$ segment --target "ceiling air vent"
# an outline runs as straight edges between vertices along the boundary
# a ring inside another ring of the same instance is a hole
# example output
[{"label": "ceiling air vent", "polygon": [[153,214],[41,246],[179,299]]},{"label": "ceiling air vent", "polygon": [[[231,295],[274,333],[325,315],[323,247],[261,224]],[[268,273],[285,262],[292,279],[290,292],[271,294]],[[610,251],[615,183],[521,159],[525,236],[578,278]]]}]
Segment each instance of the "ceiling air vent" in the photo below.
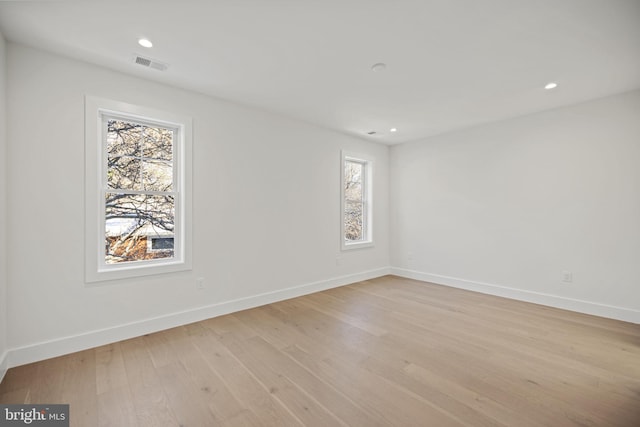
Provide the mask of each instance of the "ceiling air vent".
[{"label": "ceiling air vent", "polygon": [[146,58],[135,54],[134,61],[135,63],[142,66],[155,69],[160,71],[164,71],[168,68],[168,64],[163,63],[152,59]]},{"label": "ceiling air vent", "polygon": [[370,131],[366,133],[369,135],[375,135],[376,133],[376,131]]}]

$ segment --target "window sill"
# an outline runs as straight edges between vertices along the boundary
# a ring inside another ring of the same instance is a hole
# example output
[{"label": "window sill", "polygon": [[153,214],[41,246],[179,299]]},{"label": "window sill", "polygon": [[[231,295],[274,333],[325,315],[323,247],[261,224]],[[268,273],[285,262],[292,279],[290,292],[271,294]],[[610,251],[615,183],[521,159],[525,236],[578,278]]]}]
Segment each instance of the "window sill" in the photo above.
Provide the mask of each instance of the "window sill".
[{"label": "window sill", "polygon": [[106,267],[93,272],[87,272],[85,279],[86,283],[90,285],[92,283],[140,277],[191,270],[191,265],[186,262],[177,260],[177,261],[158,263],[151,263],[144,265],[137,264],[128,266],[118,265],[112,268]]},{"label": "window sill", "polygon": [[345,251],[353,250],[358,249],[369,248],[374,246],[374,242],[372,241],[363,241],[361,242],[349,242],[351,243],[343,242],[342,245],[342,250]]}]

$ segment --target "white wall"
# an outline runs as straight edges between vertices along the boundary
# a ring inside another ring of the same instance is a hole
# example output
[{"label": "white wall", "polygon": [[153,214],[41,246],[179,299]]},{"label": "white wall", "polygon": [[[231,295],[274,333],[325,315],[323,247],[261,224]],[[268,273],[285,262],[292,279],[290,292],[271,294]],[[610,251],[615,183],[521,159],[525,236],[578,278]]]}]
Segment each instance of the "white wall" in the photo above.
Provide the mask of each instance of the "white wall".
[{"label": "white wall", "polygon": [[6,211],[6,168],[7,164],[6,159],[6,112],[5,108],[6,68],[6,43],[1,33],[0,36],[0,382],[6,371],[8,362],[7,353],[8,348],[7,341],[7,256]]},{"label": "white wall", "polygon": [[[640,167],[640,91],[435,137],[389,148],[274,115],[110,71],[11,43],[7,47],[7,140],[0,131],[0,162],[8,176],[0,175],[0,225],[7,223],[0,245],[4,273],[0,275],[0,321],[9,295],[6,343],[0,326],[0,351],[11,349],[8,365],[13,366],[246,307],[384,274],[390,261],[396,274],[640,322],[640,290],[635,286],[640,273]],[[85,93],[193,116],[194,124],[194,270],[189,272],[87,286],[84,282],[84,98]],[[340,253],[339,228],[340,149],[372,157],[375,162],[375,248]],[[561,283],[561,272],[572,271],[573,284]],[[206,290],[196,291],[195,277],[205,277]],[[393,238],[389,240],[389,205]],[[6,197],[1,193],[6,182],[10,183]],[[4,44],[0,44],[0,61],[4,60]]]},{"label": "white wall", "polygon": [[[640,154],[640,90],[630,93],[434,137],[414,143],[392,147],[390,152],[391,196],[392,264],[397,274],[591,313],[640,322]],[[562,271],[573,272],[573,283],[562,283]]]},{"label": "white wall", "polygon": [[[388,148],[274,115],[132,77],[18,45],[8,43],[9,222],[9,341],[12,366],[46,357],[249,306],[387,273],[389,264],[388,215]],[[103,97],[193,116],[194,130],[194,259],[192,272],[105,283],[99,287],[84,285],[84,152],[84,94]],[[375,248],[340,253],[339,218],[340,153],[341,148],[375,158]],[[206,290],[196,291],[195,277],[205,277]],[[340,266],[335,260],[341,254]]]}]

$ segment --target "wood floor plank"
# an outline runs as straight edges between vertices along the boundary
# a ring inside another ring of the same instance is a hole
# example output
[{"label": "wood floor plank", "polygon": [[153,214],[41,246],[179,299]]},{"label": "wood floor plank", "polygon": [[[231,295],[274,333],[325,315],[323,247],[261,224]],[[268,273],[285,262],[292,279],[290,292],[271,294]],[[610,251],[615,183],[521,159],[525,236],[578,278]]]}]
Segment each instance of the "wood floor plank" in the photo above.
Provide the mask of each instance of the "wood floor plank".
[{"label": "wood floor plank", "polygon": [[180,425],[169,405],[168,399],[164,391],[161,380],[150,356],[143,337],[120,342],[128,383],[132,394],[131,399],[135,408],[138,425],[142,427],[169,427]]},{"label": "wood floor plank", "polygon": [[[260,422],[256,425],[272,426],[299,426],[303,423],[296,417],[264,386],[258,380],[232,353],[223,343],[225,340],[224,336],[218,337],[210,336],[194,343],[209,365],[225,383],[229,389],[243,404],[248,411],[255,415]],[[241,418],[245,420],[252,418],[250,414],[244,414]]]},{"label": "wood floor plank", "polygon": [[58,403],[68,403],[70,406],[70,426],[89,427],[98,425],[98,407],[95,370],[95,350],[86,350],[84,351],[72,354],[63,358],[64,364],[63,377],[61,387],[61,393],[58,399]]},{"label": "wood floor plank", "polygon": [[122,356],[120,344],[116,343],[100,347],[95,349],[96,365],[96,386],[98,395],[116,389],[120,389],[128,385],[128,380]]},{"label": "wood floor plank", "polygon": [[17,389],[10,391],[5,392],[0,394],[0,402],[10,402],[18,404],[31,404],[30,388],[26,388],[24,389]]},{"label": "wood floor plank", "polygon": [[98,427],[116,427],[125,426],[138,427],[139,425],[131,392],[127,384],[118,388],[111,388],[98,396]]},{"label": "wood floor plank", "polygon": [[640,427],[640,325],[612,320],[392,276],[388,276],[235,313],[76,353],[10,369],[0,385],[0,403],[70,403],[72,426],[172,427],[205,426],[407,426],[532,427],[539,426],[568,427]]},{"label": "wood floor plank", "polygon": [[[206,402],[211,411],[215,416],[215,423],[221,424],[240,415],[245,409],[230,391],[227,386],[218,375],[209,365],[201,353],[198,352],[193,342],[190,340],[173,343],[178,358],[192,382],[195,384],[199,397],[197,399]],[[206,338],[207,334],[202,335],[199,334],[191,336],[193,340],[198,340]]]},{"label": "wood floor plank", "polygon": [[259,337],[256,337],[245,341],[248,347],[254,354],[258,354],[268,367],[274,372],[285,377],[305,393],[310,396],[337,418],[346,422],[350,426],[376,426],[379,422],[360,406],[350,399],[338,389],[325,382],[311,371],[298,364],[284,353],[278,350]]},{"label": "wood floor plank", "polygon": [[265,354],[255,352],[253,347],[243,340],[228,339],[223,342],[229,350],[257,379],[266,390],[280,401],[298,419],[305,425],[310,426],[339,425],[347,425],[339,419],[325,407],[287,377],[280,372],[271,368],[265,360]]},{"label": "wood floor plank", "polygon": [[376,375],[368,372],[362,367],[355,364],[344,365],[342,360],[338,361],[330,359],[317,360],[311,355],[298,348],[293,347],[286,350],[290,356],[302,365],[312,370],[325,381],[342,392],[376,418],[381,425],[395,426],[426,425],[451,426],[460,426],[465,424],[452,418],[447,417],[428,406],[419,404],[415,398],[389,386]]},{"label": "wood floor plank", "polygon": [[190,426],[219,425],[221,422],[217,414],[212,411],[207,401],[201,397],[202,392],[194,382],[185,368],[182,364],[178,362],[170,363],[158,368],[158,373],[170,407],[180,426]]}]

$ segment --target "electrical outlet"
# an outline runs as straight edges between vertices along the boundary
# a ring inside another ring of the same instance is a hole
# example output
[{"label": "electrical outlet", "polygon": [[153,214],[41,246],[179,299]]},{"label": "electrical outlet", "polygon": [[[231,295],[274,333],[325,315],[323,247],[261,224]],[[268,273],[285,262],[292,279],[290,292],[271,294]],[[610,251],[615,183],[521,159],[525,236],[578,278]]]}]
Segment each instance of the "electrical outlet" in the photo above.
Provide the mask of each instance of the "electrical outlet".
[{"label": "electrical outlet", "polygon": [[572,276],[572,272],[568,271],[563,271],[562,274],[562,281],[565,283],[571,283],[573,279]]},{"label": "electrical outlet", "polygon": [[196,279],[196,289],[201,290],[203,290],[205,286],[204,285],[204,279],[203,277],[199,277],[197,278]]}]

